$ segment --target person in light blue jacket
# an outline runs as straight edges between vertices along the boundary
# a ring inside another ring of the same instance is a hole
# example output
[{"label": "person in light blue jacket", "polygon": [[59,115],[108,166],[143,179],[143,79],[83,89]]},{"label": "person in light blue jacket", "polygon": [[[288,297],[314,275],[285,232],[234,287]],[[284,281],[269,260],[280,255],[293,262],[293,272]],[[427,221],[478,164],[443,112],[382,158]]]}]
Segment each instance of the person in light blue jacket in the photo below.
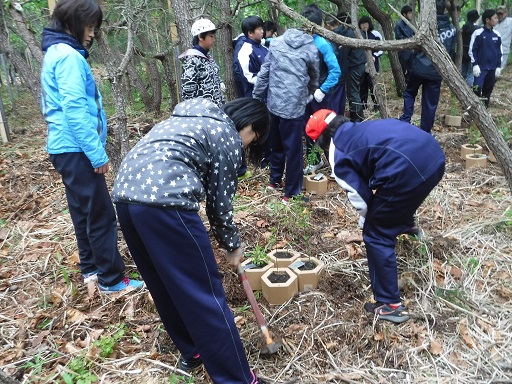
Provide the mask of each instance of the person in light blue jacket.
[{"label": "person in light blue jacket", "polygon": [[[336,56],[332,44],[323,37],[313,33],[314,43],[318,50],[319,60],[319,87],[314,93],[314,99],[307,105],[304,117],[304,127],[311,114],[322,108],[333,108],[331,100],[336,98],[335,94],[340,92],[338,81],[341,75],[341,70]],[[323,161],[318,153],[312,153],[312,149],[314,145],[313,141],[305,134],[306,142],[306,148],[308,163],[304,170],[304,174],[309,174],[315,172],[324,165]],[[301,14],[310,21],[321,26],[323,23],[323,16],[321,10],[316,3],[304,7]]]},{"label": "person in light blue jacket", "polygon": [[65,188],[69,210],[74,227],[78,245],[79,257],[79,267],[85,281],[98,280],[100,291],[108,293],[121,291],[129,287],[140,288],[145,284],[141,281],[131,280],[124,276],[125,266],[117,247],[117,220],[107,187],[104,174],[109,171],[109,160],[105,150],[107,133],[106,117],[102,105],[102,99],[87,61],[88,53],[86,47],[90,47],[97,32],[101,25],[103,16],[100,6],[93,0],[60,0],[55,8],[49,28],[44,28],[42,38],[42,49],[45,54],[41,75],[42,93],[42,111],[48,125],[47,134],[47,149],[51,162],[62,178]]}]

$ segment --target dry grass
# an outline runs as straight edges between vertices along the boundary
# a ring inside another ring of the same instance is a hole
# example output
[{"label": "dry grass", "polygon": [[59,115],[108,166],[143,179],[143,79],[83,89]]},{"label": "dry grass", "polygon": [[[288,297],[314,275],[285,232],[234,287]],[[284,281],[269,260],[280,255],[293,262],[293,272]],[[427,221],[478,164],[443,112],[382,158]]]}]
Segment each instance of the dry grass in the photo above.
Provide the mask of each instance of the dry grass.
[{"label": "dry grass", "polygon": [[[512,382],[512,197],[500,170],[494,165],[478,171],[466,171],[456,153],[467,132],[438,126],[434,133],[448,156],[447,174],[418,211],[418,219],[428,236],[423,242],[401,237],[397,248],[403,296],[413,315],[412,320],[399,326],[375,321],[362,313],[362,304],[371,296],[363,247],[358,237],[357,218],[341,189],[332,184],[326,196],[313,196],[310,219],[314,235],[307,241],[273,214],[272,208],[281,196],[265,192],[266,174],[261,170],[241,185],[237,202],[237,219],[248,247],[268,241],[270,228],[280,224],[280,242],[292,244],[300,251],[312,253],[326,263],[326,272],[318,290],[300,294],[284,305],[273,308],[260,298],[260,306],[274,334],[282,338],[283,347],[276,356],[266,357],[259,355],[260,333],[236,276],[221,263],[227,293],[251,364],[260,376],[271,382],[281,383],[296,377],[300,383],[427,383],[495,383]],[[31,135],[14,135],[15,142],[0,148],[0,220],[0,369],[23,382],[61,382],[64,373],[76,372],[77,355],[87,363],[80,372],[93,374],[103,383],[124,383],[209,382],[203,370],[191,377],[176,369],[178,352],[163,330],[148,291],[107,296],[99,295],[94,284],[85,287],[78,272],[75,240],[61,183],[46,158],[43,141],[44,127],[40,124]],[[491,112],[497,114],[511,108],[505,89],[494,92],[501,100]],[[130,273],[136,272],[122,240],[120,246]],[[100,357],[109,341],[114,341],[110,357]],[[400,102],[390,100],[392,114],[397,112]]]}]

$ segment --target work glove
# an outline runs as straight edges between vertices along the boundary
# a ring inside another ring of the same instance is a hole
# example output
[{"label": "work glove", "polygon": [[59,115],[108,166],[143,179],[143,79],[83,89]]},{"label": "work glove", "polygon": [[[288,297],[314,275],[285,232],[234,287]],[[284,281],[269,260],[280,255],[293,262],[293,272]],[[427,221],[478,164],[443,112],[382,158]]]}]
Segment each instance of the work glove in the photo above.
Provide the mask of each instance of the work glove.
[{"label": "work glove", "polygon": [[361,216],[360,216],[358,224],[361,229],[363,229],[365,221],[365,217]]},{"label": "work glove", "polygon": [[313,95],[309,95],[307,99],[307,104],[311,102],[313,100],[314,96]]},{"label": "work glove", "polygon": [[317,89],[314,93],[314,97],[317,102],[320,103],[322,102],[325,96],[325,92],[324,94],[320,89]]},{"label": "work glove", "polygon": [[364,66],[365,73],[369,73],[369,67],[368,63],[365,63],[365,68]]},{"label": "work glove", "polygon": [[226,88],[226,86],[224,82],[221,82],[220,84],[220,88],[222,92],[225,92]]},{"label": "work glove", "polygon": [[496,67],[495,73],[495,77],[498,78],[501,76],[501,69],[499,66],[497,69]]},{"label": "work glove", "polygon": [[479,65],[475,65],[474,67],[473,65],[473,73],[474,77],[479,77],[481,73],[481,69],[480,69]]}]

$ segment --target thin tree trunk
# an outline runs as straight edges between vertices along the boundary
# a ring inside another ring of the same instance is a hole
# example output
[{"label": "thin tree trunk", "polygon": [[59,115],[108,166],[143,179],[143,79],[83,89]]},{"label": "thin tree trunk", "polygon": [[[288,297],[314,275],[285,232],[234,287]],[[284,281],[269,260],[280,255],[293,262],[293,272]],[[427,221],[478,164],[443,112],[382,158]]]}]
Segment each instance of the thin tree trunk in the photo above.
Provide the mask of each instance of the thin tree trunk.
[{"label": "thin tree trunk", "polygon": [[[381,26],[383,30],[384,40],[394,40],[394,31],[391,16],[382,11],[373,0],[362,0],[363,4],[370,14]],[[396,91],[398,95],[402,95],[406,88],[406,84],[404,75],[399,60],[397,51],[389,51],[388,55],[395,84]]]},{"label": "thin tree trunk", "polygon": [[[14,66],[16,71],[23,80],[30,92],[36,104],[36,105],[40,105],[41,89],[40,78],[34,75],[30,69],[26,62],[17,50],[12,49],[3,30],[0,27],[0,52],[5,54]],[[5,81],[9,81],[8,77]]]},{"label": "thin tree trunk", "polygon": [[39,43],[32,32],[27,29],[26,23],[21,13],[14,9],[12,3],[9,4],[8,11],[16,25],[17,29],[16,33],[25,43],[35,59],[38,63],[40,68],[41,68],[44,56]]}]

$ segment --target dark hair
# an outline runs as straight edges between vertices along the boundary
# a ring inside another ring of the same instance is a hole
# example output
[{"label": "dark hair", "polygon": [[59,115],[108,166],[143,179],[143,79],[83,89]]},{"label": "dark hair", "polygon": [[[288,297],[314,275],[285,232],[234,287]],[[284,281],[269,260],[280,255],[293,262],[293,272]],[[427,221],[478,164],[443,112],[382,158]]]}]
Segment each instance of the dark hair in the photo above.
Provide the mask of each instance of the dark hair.
[{"label": "dark hair", "polygon": [[368,23],[369,25],[368,32],[370,32],[374,30],[374,27],[371,19],[369,16],[365,15],[366,16],[362,16],[359,21],[358,24],[359,28],[363,23]]},{"label": "dark hair", "polygon": [[445,11],[446,5],[445,0],[436,0],[436,14],[439,15],[443,15]]},{"label": "dark hair", "polygon": [[325,21],[325,23],[334,28],[335,27],[336,27],[341,24],[339,22],[338,19],[337,21],[338,17],[335,18],[335,17],[329,14],[326,14],[324,19]]},{"label": "dark hair", "polygon": [[339,12],[336,17],[342,22],[347,24],[351,24],[351,17],[345,12]]},{"label": "dark hair", "polygon": [[350,121],[348,118],[342,115],[337,115],[328,125],[321,134],[316,141],[316,144],[322,149],[327,152],[329,149],[331,140],[334,136],[339,127],[345,123]]},{"label": "dark hair", "polygon": [[401,14],[405,16],[408,13],[413,11],[412,7],[408,5],[404,5],[401,9]]},{"label": "dark hair", "polygon": [[242,31],[247,38],[249,32],[253,32],[259,27],[263,28],[263,20],[258,16],[249,16],[245,18],[244,18],[242,22],[241,27]]},{"label": "dark hair", "polygon": [[256,165],[260,163],[264,156],[264,144],[268,137],[269,131],[269,123],[270,119],[268,110],[265,104],[255,98],[245,97],[232,100],[225,104],[222,108],[225,113],[231,118],[238,132],[248,125],[252,124],[252,129],[256,134],[258,138],[257,142],[251,144],[247,149],[247,159],[251,164]]},{"label": "dark hair", "polygon": [[319,7],[315,4],[310,4],[312,5],[308,5],[302,10],[301,15],[308,19],[310,21],[319,25],[323,24],[322,23],[322,12]]},{"label": "dark hair", "polygon": [[476,10],[470,10],[467,14],[467,20],[474,23],[475,22],[478,20],[479,16],[478,11]]},{"label": "dark hair", "polygon": [[276,24],[272,21],[265,21],[263,24],[263,28],[265,33],[269,31],[272,31],[273,33],[277,32],[277,28]]},{"label": "dark hair", "polygon": [[210,33],[215,34],[216,32],[216,30],[212,30],[214,31],[209,31],[203,32],[193,37],[193,45],[198,45],[199,43],[200,38],[203,39],[205,39],[209,32]]},{"label": "dark hair", "polygon": [[492,9],[488,9],[483,12],[481,17],[482,21],[482,22],[485,26],[487,18],[488,19],[491,19],[494,14],[496,14],[496,10]]},{"label": "dark hair", "polygon": [[100,28],[103,20],[103,13],[100,7],[95,0],[60,0],[57,4],[53,12],[51,21],[49,27],[52,29],[63,32],[67,32],[78,40],[79,43],[82,43],[84,36],[85,28],[90,25],[95,25],[96,30]]}]

